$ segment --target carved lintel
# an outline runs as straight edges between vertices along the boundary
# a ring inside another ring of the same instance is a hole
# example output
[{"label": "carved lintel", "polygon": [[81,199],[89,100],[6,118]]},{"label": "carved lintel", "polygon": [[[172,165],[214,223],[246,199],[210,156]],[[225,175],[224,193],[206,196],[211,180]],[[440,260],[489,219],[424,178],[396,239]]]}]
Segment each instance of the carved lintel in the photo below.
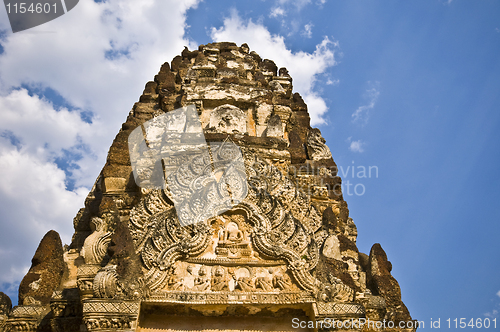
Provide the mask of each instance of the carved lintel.
[{"label": "carved lintel", "polygon": [[306,292],[231,292],[227,291],[213,292],[174,291],[164,291],[162,292],[155,293],[149,298],[148,302],[168,303],[212,304],[229,304],[236,303],[259,304],[287,304],[310,303],[316,301]]},{"label": "carved lintel", "polygon": [[120,316],[116,316],[114,317],[102,317],[88,318],[84,318],[84,324],[89,332],[92,331],[121,331],[130,330],[132,327],[132,321],[130,317],[124,316],[126,317]]}]

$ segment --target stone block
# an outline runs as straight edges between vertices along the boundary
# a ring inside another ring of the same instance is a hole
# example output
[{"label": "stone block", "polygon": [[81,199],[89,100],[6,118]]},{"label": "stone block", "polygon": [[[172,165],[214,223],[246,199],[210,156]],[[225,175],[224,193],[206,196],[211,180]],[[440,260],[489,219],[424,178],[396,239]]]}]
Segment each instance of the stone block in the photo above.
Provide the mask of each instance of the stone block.
[{"label": "stone block", "polygon": [[124,191],[127,185],[127,181],[125,178],[115,177],[107,177],[109,178],[104,178],[104,192],[111,192]]}]

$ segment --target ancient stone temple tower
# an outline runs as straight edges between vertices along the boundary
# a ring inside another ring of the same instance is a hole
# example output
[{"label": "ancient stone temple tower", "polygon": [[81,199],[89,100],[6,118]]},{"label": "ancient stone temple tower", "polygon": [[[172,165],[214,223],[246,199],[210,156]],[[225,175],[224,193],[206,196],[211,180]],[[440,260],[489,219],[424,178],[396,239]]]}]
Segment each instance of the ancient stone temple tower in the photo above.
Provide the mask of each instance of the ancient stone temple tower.
[{"label": "ancient stone temple tower", "polygon": [[380,245],[375,243],[368,255],[358,251],[356,244],[357,231],[342,195],[336,164],[319,130],[310,127],[307,106],[298,93],[292,93],[292,79],[285,68],[278,69],[273,61],[262,59],[245,44],[239,47],[231,42],[202,45],[195,51],[185,50],[170,63],[165,63],[135,104],[111,146],[106,163],[81,209],[74,219],[75,232],[70,247],[63,250],[57,233],[49,231],[37,251],[30,271],[21,284],[18,305],[10,310],[9,299],[0,298],[0,323],[6,331],[246,331],[347,330],[340,325],[330,326],[329,322],[351,322],[353,331],[368,331],[380,326],[360,324],[365,321],[394,323],[378,330],[400,330],[398,323],[412,320],[402,300],[399,285],[390,272],[392,267]]}]

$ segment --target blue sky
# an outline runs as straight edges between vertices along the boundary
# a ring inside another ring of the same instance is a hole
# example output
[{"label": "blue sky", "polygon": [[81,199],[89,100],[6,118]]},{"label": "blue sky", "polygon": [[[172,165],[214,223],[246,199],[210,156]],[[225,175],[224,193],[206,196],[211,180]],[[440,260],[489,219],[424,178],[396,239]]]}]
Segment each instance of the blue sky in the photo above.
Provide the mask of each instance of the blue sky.
[{"label": "blue sky", "polygon": [[[115,1],[96,2],[81,0],[77,7],[60,18],[26,31],[12,34],[4,9],[0,10],[0,206],[2,232],[0,236],[0,289],[15,299],[16,289],[43,234],[51,228],[58,230],[67,244],[72,234],[72,220],[105,162],[106,151],[147,81],[152,79],[162,63],[180,53],[185,45],[191,48],[214,41],[226,40],[249,44],[250,49],[290,70],[295,90],[304,96],[316,127],[320,128],[347,183],[352,183],[351,196],[343,192],[358,230],[358,248],[367,254],[375,241],[381,243],[393,265],[393,273],[402,288],[403,299],[413,317],[426,322],[440,318],[442,326],[447,318],[500,318],[500,263],[498,191],[500,180],[498,171],[500,134],[500,1],[435,0],[409,1],[270,0],[262,1]],[[356,176],[361,167],[377,166],[378,176],[363,178]]]}]

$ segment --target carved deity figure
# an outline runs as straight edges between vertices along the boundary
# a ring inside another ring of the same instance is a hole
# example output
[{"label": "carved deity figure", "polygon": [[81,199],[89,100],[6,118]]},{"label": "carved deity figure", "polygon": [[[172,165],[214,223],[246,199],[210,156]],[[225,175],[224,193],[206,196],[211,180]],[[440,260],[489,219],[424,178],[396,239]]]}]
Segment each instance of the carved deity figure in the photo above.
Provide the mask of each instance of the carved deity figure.
[{"label": "carved deity figure", "polygon": [[211,289],[214,291],[221,291],[228,290],[228,281],[226,277],[224,269],[219,266],[215,268],[211,282]]},{"label": "carved deity figure", "polygon": [[245,113],[239,108],[229,104],[225,104],[217,107],[212,111],[210,119],[210,127],[216,128],[215,129],[220,132],[231,133],[237,132],[242,133],[246,133],[246,122]]},{"label": "carved deity figure", "polygon": [[259,288],[263,290],[264,291],[272,291],[274,290],[273,283],[273,277],[272,279],[273,269],[271,268],[267,271],[269,272],[269,276],[261,277],[256,278],[255,284],[256,288]]},{"label": "carved deity figure", "polygon": [[210,287],[210,282],[209,278],[206,277],[206,272],[205,267],[202,266],[199,270],[198,273],[198,278],[197,276],[194,280],[194,284],[193,289],[195,291],[204,291],[209,289]]},{"label": "carved deity figure", "polygon": [[251,277],[242,277],[237,280],[236,287],[242,291],[246,292],[250,292],[255,290],[255,287],[253,281]]},{"label": "carved deity figure", "polygon": [[236,244],[245,242],[243,233],[239,228],[237,224],[233,222],[230,222],[219,234],[219,244]]},{"label": "carved deity figure", "polygon": [[167,283],[169,289],[172,290],[182,290],[184,289],[183,280],[184,282],[183,278],[178,277],[177,274],[177,269],[174,267],[170,276]]},{"label": "carved deity figure", "polygon": [[236,258],[247,257],[251,255],[250,241],[248,240],[247,236],[244,231],[240,230],[239,224],[233,221],[231,221],[226,224],[224,228],[219,231],[218,236],[218,245],[217,243],[216,253],[220,256],[226,257],[234,259]]},{"label": "carved deity figure", "polygon": [[281,290],[286,290],[290,288],[291,286],[291,282],[287,276],[279,275],[275,275],[273,278],[273,285],[275,288],[279,288]]}]

